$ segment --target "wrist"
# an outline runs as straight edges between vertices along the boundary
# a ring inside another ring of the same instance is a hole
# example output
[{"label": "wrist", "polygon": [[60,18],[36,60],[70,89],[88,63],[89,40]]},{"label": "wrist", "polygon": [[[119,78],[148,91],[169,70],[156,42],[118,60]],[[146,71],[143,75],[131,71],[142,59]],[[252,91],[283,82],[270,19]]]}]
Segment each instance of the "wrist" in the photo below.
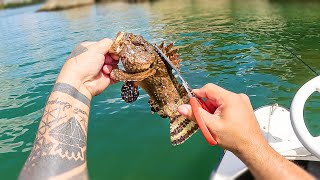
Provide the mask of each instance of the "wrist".
[{"label": "wrist", "polygon": [[67,68],[68,64],[66,63],[64,67],[62,69],[56,81],[56,83],[64,83],[69,85],[73,87],[79,91],[79,93],[83,94],[85,96],[90,100],[92,99],[92,96],[90,92],[84,84],[84,83],[81,77],[79,77],[79,73],[76,72],[76,70],[74,70],[71,68]]},{"label": "wrist", "polygon": [[264,156],[265,152],[270,152],[273,150],[271,146],[270,146],[265,139],[256,140],[256,139],[246,143],[242,144],[237,150],[238,151],[234,152],[233,153],[240,158],[243,162],[249,166],[251,160],[255,159],[255,160],[259,159],[263,159],[263,154]]}]

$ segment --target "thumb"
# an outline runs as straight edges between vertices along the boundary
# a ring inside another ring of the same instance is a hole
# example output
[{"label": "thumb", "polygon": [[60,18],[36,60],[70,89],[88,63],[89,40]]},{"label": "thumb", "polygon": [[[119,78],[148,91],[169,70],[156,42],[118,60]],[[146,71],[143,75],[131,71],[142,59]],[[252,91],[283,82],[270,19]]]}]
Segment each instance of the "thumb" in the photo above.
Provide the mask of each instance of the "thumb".
[{"label": "thumb", "polygon": [[178,107],[178,112],[183,116],[190,120],[196,121],[195,120],[195,118],[192,112],[191,106],[188,104],[184,104]]},{"label": "thumb", "polygon": [[107,38],[103,39],[89,46],[88,48],[94,50],[96,52],[104,55],[107,54],[110,48],[113,43],[114,42],[110,39]]},{"label": "thumb", "polygon": [[[214,132],[216,132],[216,123],[219,118],[219,116],[217,115],[211,114],[202,108],[199,107],[199,109],[201,116],[207,127],[213,135]],[[188,104],[184,104],[178,107],[178,112],[183,116],[190,120],[196,121],[194,116],[192,110],[191,106]]]}]

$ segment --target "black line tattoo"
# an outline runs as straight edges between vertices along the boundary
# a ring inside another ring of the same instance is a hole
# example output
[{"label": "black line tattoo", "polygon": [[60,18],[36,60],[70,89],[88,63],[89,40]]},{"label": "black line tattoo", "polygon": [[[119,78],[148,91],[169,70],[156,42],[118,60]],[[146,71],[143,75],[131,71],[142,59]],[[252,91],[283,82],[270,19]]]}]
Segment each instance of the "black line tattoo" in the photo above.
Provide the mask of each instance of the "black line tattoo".
[{"label": "black line tattoo", "polygon": [[76,157],[74,158],[84,157],[83,153],[81,150],[86,144],[86,139],[85,134],[80,124],[77,119],[76,120],[74,116],[67,121],[67,122],[63,123],[56,127],[52,129],[48,134],[56,140],[60,142],[59,146],[55,148],[57,149],[55,150],[60,150],[61,155],[65,156],[69,158]]},{"label": "black line tattoo", "polygon": [[82,123],[84,127],[87,127],[88,123],[86,118],[83,116],[79,116],[80,118],[80,123]]},{"label": "black line tattoo", "polygon": [[70,103],[66,102],[64,102],[57,99],[59,98],[54,99],[56,100],[49,101],[48,100],[47,105],[50,104],[56,104],[63,105],[63,110],[68,109],[72,107]]},{"label": "black line tattoo", "polygon": [[76,46],[71,53],[71,54],[68,59],[71,59],[78,56],[79,55],[89,50],[87,49],[89,48],[84,47],[84,46],[80,44]]},{"label": "black line tattoo", "polygon": [[56,83],[54,87],[52,92],[53,92],[57,91],[65,93],[69,95],[83,103],[89,107],[90,107],[90,102],[89,98],[88,98],[77,90],[77,89],[70,85],[65,83]]},{"label": "black line tattoo", "polygon": [[88,113],[82,110],[83,109],[75,108],[74,111],[74,113],[79,114],[80,113],[88,117]]}]

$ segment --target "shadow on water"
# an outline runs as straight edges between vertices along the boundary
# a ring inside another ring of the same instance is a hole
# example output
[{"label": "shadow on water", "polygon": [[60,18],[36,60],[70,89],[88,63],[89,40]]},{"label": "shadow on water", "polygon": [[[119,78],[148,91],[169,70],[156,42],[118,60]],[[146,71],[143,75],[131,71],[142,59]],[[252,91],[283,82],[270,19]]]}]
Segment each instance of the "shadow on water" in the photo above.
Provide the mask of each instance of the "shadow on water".
[{"label": "shadow on water", "polygon": [[[200,87],[210,81],[235,92],[244,92],[248,94],[255,109],[267,104],[278,103],[289,108],[292,98],[299,87],[314,76],[288,52],[282,48],[283,45],[292,49],[315,69],[319,69],[320,26],[319,3],[304,4],[261,1],[205,0],[165,0],[151,3],[128,4],[124,3],[99,3],[95,5],[71,9],[66,11],[33,13],[40,6],[30,6],[25,8],[0,11],[0,81],[1,85],[0,106],[0,171],[4,179],[15,179],[30,151],[42,113],[42,109],[61,67],[75,45],[83,41],[93,41],[108,37],[114,37],[118,31],[127,31],[142,35],[151,42],[158,43],[162,41],[175,42],[183,59],[181,71],[193,87]],[[88,165],[91,179],[169,179],[207,179],[211,171],[218,163],[222,148],[208,146],[199,132],[183,145],[178,147],[171,147],[169,140],[168,121],[150,113],[147,95],[142,92],[138,101],[131,105],[125,104],[120,97],[120,84],[115,84],[93,100],[90,118],[88,142]],[[320,97],[315,93],[306,104],[305,113],[308,126],[313,135],[319,135],[320,128],[317,122],[317,110],[320,105]]]}]

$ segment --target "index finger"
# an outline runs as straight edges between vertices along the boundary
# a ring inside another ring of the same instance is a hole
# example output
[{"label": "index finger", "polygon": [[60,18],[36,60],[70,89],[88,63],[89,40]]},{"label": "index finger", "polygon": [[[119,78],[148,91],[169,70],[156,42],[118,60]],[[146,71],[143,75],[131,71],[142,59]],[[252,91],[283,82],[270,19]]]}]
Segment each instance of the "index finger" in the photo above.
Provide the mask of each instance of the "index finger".
[{"label": "index finger", "polygon": [[215,105],[219,105],[220,104],[219,101],[223,100],[233,94],[229,91],[222,88],[221,87],[211,83],[207,84],[199,89],[194,89],[193,91],[198,97],[205,98],[209,99],[213,101]]},{"label": "index finger", "polygon": [[104,55],[108,53],[110,48],[113,43],[114,42],[110,39],[106,38],[104,39],[103,39],[93,44],[88,47],[89,49],[94,51],[96,52]]}]

